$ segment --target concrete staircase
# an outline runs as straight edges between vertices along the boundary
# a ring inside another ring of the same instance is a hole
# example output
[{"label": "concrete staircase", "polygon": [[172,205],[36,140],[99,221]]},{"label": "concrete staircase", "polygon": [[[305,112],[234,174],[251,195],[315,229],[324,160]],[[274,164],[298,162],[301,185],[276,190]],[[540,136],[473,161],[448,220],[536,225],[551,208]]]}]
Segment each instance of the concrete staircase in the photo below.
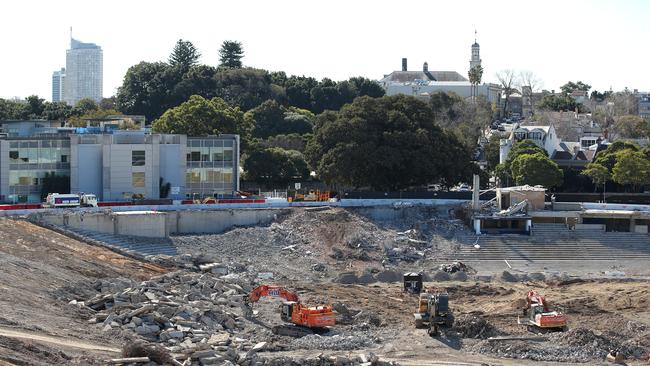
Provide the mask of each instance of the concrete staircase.
[{"label": "concrete staircase", "polygon": [[510,234],[506,235],[483,235],[478,238],[479,249],[474,249],[473,244],[477,242],[477,235],[468,235],[458,239],[462,243],[456,259],[469,261],[494,260],[559,261],[602,260],[614,260],[621,259],[644,260],[650,259],[650,235],[646,234],[626,232],[610,232],[586,230],[570,230],[563,224],[534,224],[531,236]]},{"label": "concrete staircase", "polygon": [[168,238],[150,238],[115,235],[100,233],[88,230],[76,229],[68,227],[64,228],[58,227],[81,239],[99,245],[105,246],[113,250],[126,253],[133,256],[140,257],[151,255],[178,255],[177,250],[172,241]]}]

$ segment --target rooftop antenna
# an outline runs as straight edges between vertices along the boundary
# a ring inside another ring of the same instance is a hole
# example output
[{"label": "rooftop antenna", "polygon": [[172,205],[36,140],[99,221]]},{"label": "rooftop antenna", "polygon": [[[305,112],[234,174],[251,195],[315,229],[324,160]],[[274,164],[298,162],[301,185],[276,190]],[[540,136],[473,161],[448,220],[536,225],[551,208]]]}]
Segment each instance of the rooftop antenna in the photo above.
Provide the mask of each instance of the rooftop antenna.
[{"label": "rooftop antenna", "polygon": [[72,45],[72,38],[73,40],[72,35],[72,27],[71,25],[69,31],[70,29],[70,41]]}]

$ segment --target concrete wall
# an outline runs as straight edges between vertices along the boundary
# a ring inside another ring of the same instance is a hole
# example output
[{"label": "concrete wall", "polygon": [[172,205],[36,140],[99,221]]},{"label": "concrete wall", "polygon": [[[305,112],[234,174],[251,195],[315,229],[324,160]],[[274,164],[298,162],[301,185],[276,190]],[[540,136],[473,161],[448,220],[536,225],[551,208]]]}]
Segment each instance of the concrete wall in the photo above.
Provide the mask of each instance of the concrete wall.
[{"label": "concrete wall", "polygon": [[[103,169],[109,171],[108,177],[104,176],[103,196],[104,200],[123,200],[125,194],[142,194],[148,198],[159,198],[159,177],[160,179],[158,144],[105,144],[103,147]],[[145,151],[145,166],[132,166],[132,151]],[[145,186],[142,188],[133,186],[132,174],[136,172],[145,172]]]},{"label": "concrete wall", "polygon": [[106,211],[107,212],[51,212],[38,217],[47,224],[64,227],[69,227],[79,230],[84,230],[113,235],[124,235],[145,237],[162,238],[168,236],[166,228],[166,214],[155,212],[132,212],[114,213]]},{"label": "concrete wall", "polygon": [[213,233],[222,233],[234,227],[252,226],[259,225],[269,225],[276,217],[284,211],[281,209],[239,209],[237,210],[206,210],[169,212],[167,218],[167,225],[168,233],[173,234],[190,234]]},{"label": "concrete wall", "polygon": [[71,143],[71,192],[78,193],[93,193],[97,195],[99,200],[103,200],[102,193],[102,147],[98,144],[77,144],[74,139]]},{"label": "concrete wall", "polygon": [[183,139],[181,144],[160,144],[160,175],[165,183],[169,182],[171,187],[179,187],[179,194],[172,194],[171,189],[168,198],[179,200],[185,198],[185,183],[186,161],[186,138]]},{"label": "concrete wall", "polygon": [[113,213],[112,217],[116,218],[114,229],[115,233],[122,235],[149,237],[158,238],[165,237],[169,235],[167,228],[166,213],[148,211],[146,212],[139,212],[125,212]]}]

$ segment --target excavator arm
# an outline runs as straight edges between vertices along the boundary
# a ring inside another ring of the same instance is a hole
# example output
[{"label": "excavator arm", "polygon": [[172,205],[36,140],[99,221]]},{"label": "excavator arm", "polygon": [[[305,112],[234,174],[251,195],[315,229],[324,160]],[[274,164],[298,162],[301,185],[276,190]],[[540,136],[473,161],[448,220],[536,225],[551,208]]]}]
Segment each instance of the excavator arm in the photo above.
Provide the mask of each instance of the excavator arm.
[{"label": "excavator arm", "polygon": [[255,288],[250,292],[246,298],[246,303],[251,304],[257,302],[260,298],[265,297],[277,297],[282,298],[290,302],[299,302],[297,294],[288,290],[284,287],[268,285],[262,285]]}]

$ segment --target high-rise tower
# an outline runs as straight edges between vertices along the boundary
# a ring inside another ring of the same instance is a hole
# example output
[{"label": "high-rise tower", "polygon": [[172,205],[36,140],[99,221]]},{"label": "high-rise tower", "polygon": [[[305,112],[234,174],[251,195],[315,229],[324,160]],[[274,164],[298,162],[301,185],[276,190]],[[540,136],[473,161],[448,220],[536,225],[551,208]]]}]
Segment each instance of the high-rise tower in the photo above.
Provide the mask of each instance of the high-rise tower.
[{"label": "high-rise tower", "polygon": [[103,76],[103,53],[101,47],[93,43],[83,43],[71,37],[71,46],[66,52],[66,71],[64,87],[64,101],[73,106],[80,100],[84,98],[90,98],[98,102],[102,100]]},{"label": "high-rise tower", "polygon": [[65,68],[61,68],[60,70],[53,72],[52,79],[52,102],[59,102],[64,101],[64,96],[65,74]]}]

